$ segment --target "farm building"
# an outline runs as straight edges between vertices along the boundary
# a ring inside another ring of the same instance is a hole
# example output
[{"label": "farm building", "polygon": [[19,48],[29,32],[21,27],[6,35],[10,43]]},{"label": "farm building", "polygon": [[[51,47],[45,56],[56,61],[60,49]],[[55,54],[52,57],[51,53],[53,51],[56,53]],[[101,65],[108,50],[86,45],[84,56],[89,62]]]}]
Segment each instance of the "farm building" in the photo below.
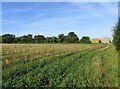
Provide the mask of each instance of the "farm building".
[{"label": "farm building", "polygon": [[104,37],[101,41],[103,43],[110,43],[111,41],[112,40],[108,37]]},{"label": "farm building", "polygon": [[100,41],[100,38],[92,38],[92,43],[100,43],[101,39]]}]

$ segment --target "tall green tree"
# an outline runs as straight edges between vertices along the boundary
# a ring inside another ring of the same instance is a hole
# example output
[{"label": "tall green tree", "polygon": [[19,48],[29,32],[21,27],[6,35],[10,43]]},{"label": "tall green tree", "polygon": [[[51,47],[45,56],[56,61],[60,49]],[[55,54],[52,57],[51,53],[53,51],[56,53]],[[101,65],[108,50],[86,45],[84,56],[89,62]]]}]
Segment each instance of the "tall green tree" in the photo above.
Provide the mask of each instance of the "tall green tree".
[{"label": "tall green tree", "polygon": [[34,41],[31,34],[27,34],[29,35],[24,35],[20,37],[20,43],[33,43]]},{"label": "tall green tree", "polygon": [[15,38],[15,35],[9,34],[5,34],[3,35],[2,36],[2,43],[13,43]]},{"label": "tall green tree", "polygon": [[73,32],[69,32],[67,36],[67,39],[66,39],[68,43],[75,43],[79,41],[79,39],[77,35]]},{"label": "tall green tree", "polygon": [[58,41],[59,43],[63,43],[64,42],[64,38],[65,38],[64,34],[59,34],[58,37]]},{"label": "tall green tree", "polygon": [[48,37],[45,39],[45,43],[53,43],[53,41],[52,37]]},{"label": "tall green tree", "polygon": [[27,43],[27,37],[28,36],[24,35],[20,37],[20,41],[21,39],[20,43]]},{"label": "tall green tree", "polygon": [[113,43],[115,46],[117,51],[120,53],[120,17],[117,23],[116,23],[113,29],[113,33],[114,31],[113,36]]},{"label": "tall green tree", "polygon": [[57,43],[57,37],[53,36],[52,38],[52,42],[55,43]]},{"label": "tall green tree", "polygon": [[45,37],[42,35],[36,35],[34,38],[35,43],[44,43]]},{"label": "tall green tree", "polygon": [[21,40],[20,37],[16,37],[14,40],[15,43],[20,43]]},{"label": "tall green tree", "polygon": [[91,38],[87,36],[83,36],[80,40],[80,43],[90,44],[91,43],[90,39]]},{"label": "tall green tree", "polygon": [[33,39],[31,34],[28,34],[26,40],[27,43],[33,43]]},{"label": "tall green tree", "polygon": [[2,43],[2,36],[0,36],[0,43]]}]

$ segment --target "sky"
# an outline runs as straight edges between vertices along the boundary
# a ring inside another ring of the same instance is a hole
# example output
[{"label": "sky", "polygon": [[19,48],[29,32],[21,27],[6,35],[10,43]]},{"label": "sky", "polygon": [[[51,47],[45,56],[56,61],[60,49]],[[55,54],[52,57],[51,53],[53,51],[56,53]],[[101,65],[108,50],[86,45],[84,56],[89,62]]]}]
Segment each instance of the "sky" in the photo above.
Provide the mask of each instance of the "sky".
[{"label": "sky", "polygon": [[119,2],[119,0],[0,0],[3,2]]},{"label": "sky", "polygon": [[66,35],[70,32],[74,32],[80,37],[84,36],[88,36],[92,38],[95,37],[100,37],[98,38],[107,37],[112,37],[112,30],[111,30],[116,22],[117,22],[118,16],[118,3],[116,2],[3,2],[2,5],[2,34],[10,33],[11,34],[15,34],[16,36],[20,36],[30,34],[36,35],[41,34],[45,36],[46,37],[53,36],[57,36],[62,33]]}]

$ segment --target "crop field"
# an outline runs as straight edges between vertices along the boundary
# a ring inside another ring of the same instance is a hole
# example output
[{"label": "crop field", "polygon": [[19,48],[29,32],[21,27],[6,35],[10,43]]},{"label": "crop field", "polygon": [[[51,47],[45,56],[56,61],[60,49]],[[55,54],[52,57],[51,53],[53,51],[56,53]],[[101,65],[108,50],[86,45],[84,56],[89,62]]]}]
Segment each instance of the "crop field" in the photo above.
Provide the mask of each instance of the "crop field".
[{"label": "crop field", "polygon": [[4,87],[118,87],[118,63],[117,52],[115,51],[115,47],[111,44],[3,44],[1,50],[2,48],[2,80],[3,78],[2,85]]}]

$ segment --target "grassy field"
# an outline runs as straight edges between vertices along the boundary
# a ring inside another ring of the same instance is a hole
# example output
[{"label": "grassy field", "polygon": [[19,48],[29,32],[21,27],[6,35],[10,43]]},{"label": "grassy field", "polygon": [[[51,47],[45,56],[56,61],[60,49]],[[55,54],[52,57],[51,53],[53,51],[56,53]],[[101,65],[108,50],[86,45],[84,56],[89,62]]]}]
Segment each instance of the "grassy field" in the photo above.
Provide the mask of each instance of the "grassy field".
[{"label": "grassy field", "polygon": [[118,64],[117,53],[115,50],[114,46],[111,44],[87,44],[89,45],[83,44],[6,44],[2,45],[2,54],[3,58],[2,62],[3,66],[2,74],[3,82],[3,87],[118,87]]}]

